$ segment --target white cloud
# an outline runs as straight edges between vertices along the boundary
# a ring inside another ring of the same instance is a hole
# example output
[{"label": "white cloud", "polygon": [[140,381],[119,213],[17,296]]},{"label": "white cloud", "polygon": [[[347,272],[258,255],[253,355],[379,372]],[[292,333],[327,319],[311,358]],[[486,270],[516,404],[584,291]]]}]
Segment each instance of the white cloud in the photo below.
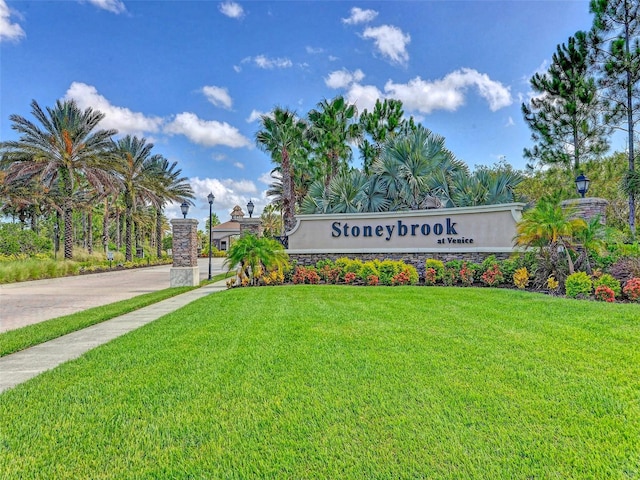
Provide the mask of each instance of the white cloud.
[{"label": "white cloud", "polygon": [[[271,185],[274,181],[274,177],[272,176],[271,172],[263,172],[258,178],[259,181],[267,185]],[[279,172],[275,172],[276,175],[279,175]]]},{"label": "white cloud", "polygon": [[202,90],[208,101],[214,105],[220,107],[231,109],[233,103],[231,98],[226,88],[219,87],[215,86],[204,86]]},{"label": "white cloud", "polygon": [[346,100],[350,103],[355,104],[359,112],[361,112],[365,109],[372,112],[377,99],[384,100],[385,96],[377,87],[370,85],[362,85],[354,83],[348,90],[345,96]]},{"label": "white cloud", "polygon": [[219,9],[221,13],[228,17],[237,19],[244,17],[244,11],[241,5],[232,1],[224,2],[219,5]]},{"label": "white cloud", "polygon": [[382,55],[387,58],[393,63],[404,65],[408,62],[409,56],[406,50],[406,46],[410,43],[411,39],[410,34],[405,34],[397,27],[389,25],[383,25],[378,27],[370,27],[366,28],[362,35],[366,39],[373,39],[377,48]]},{"label": "white cloud", "polygon": [[244,169],[245,167],[243,163],[239,162],[234,162],[233,165],[234,166],[239,169]]},{"label": "white cloud", "polygon": [[125,134],[142,135],[146,132],[158,132],[164,120],[159,117],[148,117],[141,113],[137,112],[133,112],[127,108],[114,106],[104,97],[98,93],[96,87],[79,82],[73,82],[65,94],[65,99],[73,99],[82,110],[90,107],[105,114],[105,118],[100,123],[100,128],[107,129],[117,129],[120,134]]},{"label": "white cloud", "polygon": [[25,32],[20,25],[16,23],[12,23],[10,18],[12,14],[5,1],[6,0],[0,0],[0,42],[5,40],[12,41],[17,41],[26,36]]},{"label": "white cloud", "polygon": [[263,114],[264,116],[265,112],[261,112],[257,110],[253,109],[255,110],[252,110],[249,116],[246,121],[249,123],[260,120]]},{"label": "white cloud", "polygon": [[324,50],[323,48],[307,46],[306,45],[305,49],[307,53],[315,55],[316,54],[320,54],[324,52]]},{"label": "white cloud", "polygon": [[332,88],[345,90],[345,98],[350,103],[355,103],[359,111],[366,109],[371,111],[375,105],[376,100],[390,98],[401,100],[405,109],[412,112],[428,114],[436,110],[443,110],[454,111],[464,104],[469,87],[475,87],[480,95],[487,101],[491,110],[496,111],[513,103],[509,88],[498,82],[490,79],[487,74],[482,74],[472,69],[464,68],[453,72],[438,80],[432,81],[427,81],[417,77],[404,84],[387,81],[383,91],[373,85],[364,85],[359,82],[366,76],[359,70],[352,73],[345,70],[333,71],[325,81],[326,85]]},{"label": "white cloud", "polygon": [[126,12],[126,8],[123,2],[119,0],[86,0],[91,4],[101,9],[108,11],[112,13],[118,14]]},{"label": "white cloud", "polygon": [[[251,198],[256,199],[258,194],[258,190],[254,182],[249,180],[240,180],[208,178],[191,177],[189,182],[194,192],[196,207],[198,207],[198,200],[202,199],[200,207],[208,212],[209,207],[206,198],[209,193],[213,193],[215,198],[213,205],[214,210],[219,211],[228,212],[220,215],[220,221],[225,222],[230,220],[230,213],[235,205],[240,205],[246,216],[246,205]],[[179,216],[179,210],[175,213]],[[253,201],[258,207],[257,202]],[[193,218],[191,214],[189,216]]]},{"label": "white cloud", "polygon": [[472,69],[464,68],[446,75],[443,79],[432,81],[426,81],[417,76],[406,84],[399,84],[388,81],[384,88],[388,97],[395,98],[402,101],[405,108],[423,113],[429,113],[435,110],[445,110],[454,111],[464,104],[466,92],[469,87],[475,87],[480,95],[488,102],[490,110],[494,111],[512,104],[512,99],[509,88],[489,78],[487,74],[482,74]]},{"label": "white cloud", "polygon": [[344,88],[351,84],[355,82],[360,82],[365,76],[363,72],[359,69],[354,72],[349,72],[347,69],[337,70],[338,71],[331,72],[327,78],[325,78],[325,84],[330,88],[336,89],[340,88]]},{"label": "white cloud", "polygon": [[293,65],[290,59],[286,58],[270,58],[263,55],[259,55],[253,58],[253,62],[259,67],[265,69],[284,68],[288,68]]},{"label": "white cloud", "polygon": [[203,120],[199,118],[194,114],[189,112],[184,112],[179,114],[169,123],[164,128],[164,132],[170,135],[177,134],[182,134],[195,143],[209,147],[220,145],[228,146],[234,148],[248,147],[252,145],[251,141],[240,133],[238,129],[225,122]]},{"label": "white cloud", "polygon": [[371,21],[377,17],[378,12],[370,9],[364,10],[358,7],[353,7],[350,12],[350,16],[347,18],[343,18],[342,21],[343,23],[353,25],[363,23],[367,23]]},{"label": "white cloud", "polygon": [[509,116],[505,125],[507,127],[515,126],[515,122],[511,116]]}]

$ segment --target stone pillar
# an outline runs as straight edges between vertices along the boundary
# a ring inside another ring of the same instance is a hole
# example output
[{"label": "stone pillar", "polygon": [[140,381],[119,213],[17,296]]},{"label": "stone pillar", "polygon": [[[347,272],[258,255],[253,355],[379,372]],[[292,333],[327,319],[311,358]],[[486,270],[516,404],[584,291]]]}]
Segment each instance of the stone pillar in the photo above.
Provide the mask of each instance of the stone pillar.
[{"label": "stone pillar", "polygon": [[577,211],[577,217],[584,219],[588,223],[591,219],[597,215],[600,215],[600,223],[606,226],[606,209],[608,202],[606,199],[594,197],[586,197],[588,198],[583,198],[567,200],[562,202],[560,206],[564,207],[570,205],[575,207]]},{"label": "stone pillar", "polygon": [[258,237],[262,236],[262,224],[260,218],[244,218],[238,220],[240,224],[240,235],[242,236],[248,233],[254,235]]},{"label": "stone pillar", "polygon": [[172,219],[173,247],[172,245],[173,261],[173,265],[170,271],[170,287],[189,286],[199,286],[199,269],[197,261],[198,240],[197,235],[197,229],[198,221],[194,219]]}]

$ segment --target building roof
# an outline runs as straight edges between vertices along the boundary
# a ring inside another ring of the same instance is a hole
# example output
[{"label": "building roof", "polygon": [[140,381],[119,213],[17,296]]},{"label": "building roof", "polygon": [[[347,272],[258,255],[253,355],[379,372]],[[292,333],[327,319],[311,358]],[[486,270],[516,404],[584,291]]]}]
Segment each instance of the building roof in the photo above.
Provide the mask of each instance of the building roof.
[{"label": "building roof", "polygon": [[217,225],[212,228],[213,233],[214,232],[235,232],[239,233],[240,231],[240,226],[239,222],[231,220]]}]

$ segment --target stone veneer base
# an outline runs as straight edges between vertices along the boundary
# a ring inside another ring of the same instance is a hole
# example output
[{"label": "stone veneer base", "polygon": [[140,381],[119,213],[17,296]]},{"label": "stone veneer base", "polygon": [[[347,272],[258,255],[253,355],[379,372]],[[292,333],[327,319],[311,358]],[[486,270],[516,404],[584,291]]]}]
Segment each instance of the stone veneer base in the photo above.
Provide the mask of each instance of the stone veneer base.
[{"label": "stone veneer base", "polygon": [[170,287],[198,286],[200,282],[199,277],[199,267],[174,267],[170,269]]}]

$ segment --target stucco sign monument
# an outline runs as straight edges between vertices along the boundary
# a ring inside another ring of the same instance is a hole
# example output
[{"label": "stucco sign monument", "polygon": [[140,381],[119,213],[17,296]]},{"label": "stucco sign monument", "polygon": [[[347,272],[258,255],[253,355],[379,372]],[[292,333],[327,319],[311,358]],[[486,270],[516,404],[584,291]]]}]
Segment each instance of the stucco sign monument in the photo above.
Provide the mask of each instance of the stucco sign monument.
[{"label": "stucco sign monument", "polygon": [[510,253],[514,251],[514,237],[516,233],[516,224],[522,216],[523,202],[507,204],[473,207],[378,213],[297,215],[297,225],[288,233],[288,254],[308,254],[323,253],[332,254],[397,253]]}]

